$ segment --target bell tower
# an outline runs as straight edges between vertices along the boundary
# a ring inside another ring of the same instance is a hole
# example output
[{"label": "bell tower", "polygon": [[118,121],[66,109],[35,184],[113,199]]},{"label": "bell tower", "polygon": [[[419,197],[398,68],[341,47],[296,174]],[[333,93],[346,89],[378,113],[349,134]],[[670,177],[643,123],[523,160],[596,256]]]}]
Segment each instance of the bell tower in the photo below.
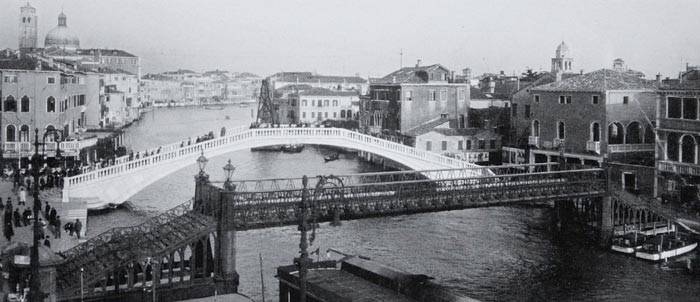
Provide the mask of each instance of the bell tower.
[{"label": "bell tower", "polygon": [[26,5],[20,8],[19,29],[19,49],[24,50],[37,48],[37,28],[38,20],[35,8],[28,3]]},{"label": "bell tower", "polygon": [[552,63],[551,72],[555,74],[560,73],[572,72],[572,68],[573,58],[570,57],[569,51],[569,47],[562,41],[558,46],[555,52],[555,57],[551,61]]}]

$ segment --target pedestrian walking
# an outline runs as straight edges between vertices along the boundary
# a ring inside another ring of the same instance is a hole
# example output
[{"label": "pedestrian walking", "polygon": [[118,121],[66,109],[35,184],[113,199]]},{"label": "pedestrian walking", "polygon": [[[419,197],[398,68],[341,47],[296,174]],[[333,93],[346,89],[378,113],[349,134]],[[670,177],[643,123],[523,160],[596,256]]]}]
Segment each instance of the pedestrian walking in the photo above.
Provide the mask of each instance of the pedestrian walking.
[{"label": "pedestrian walking", "polygon": [[18,208],[16,208],[13,213],[14,226],[17,227],[21,227],[21,216]]},{"label": "pedestrian walking", "polygon": [[76,219],[73,225],[74,230],[78,239],[80,239],[81,230],[82,228],[82,224],[80,220],[76,218]]},{"label": "pedestrian walking", "polygon": [[5,223],[4,226],[3,230],[4,236],[7,240],[9,243],[14,235],[14,231],[13,228],[12,223]]},{"label": "pedestrian walking", "polygon": [[67,222],[64,227],[64,230],[69,233],[69,236],[72,236],[73,234],[73,223],[71,222]]},{"label": "pedestrian walking", "polygon": [[24,226],[26,226],[30,225],[32,213],[30,209],[26,207],[22,214],[22,219]]},{"label": "pedestrian walking", "polygon": [[4,210],[5,206],[2,200],[2,198],[0,198],[0,210]]},{"label": "pedestrian walking", "polygon": [[51,207],[48,202],[49,201],[45,201],[44,212],[44,216],[47,220],[48,219],[51,208]]},{"label": "pedestrian walking", "polygon": [[18,205],[26,205],[26,190],[24,186],[21,186],[18,193],[19,197],[19,201]]},{"label": "pedestrian walking", "polygon": [[11,197],[8,197],[7,200],[6,207],[6,211],[12,212],[13,208]]},{"label": "pedestrian walking", "polygon": [[46,236],[44,240],[43,245],[50,248],[51,246],[50,239],[49,241],[50,237],[48,236]]},{"label": "pedestrian walking", "polygon": [[[51,209],[50,211],[47,219],[48,219],[50,225],[54,225],[54,222],[57,216],[57,212],[55,208],[51,207]],[[59,227],[60,229],[60,225],[59,223]]]},{"label": "pedestrian walking", "polygon": [[57,215],[54,222],[55,234],[54,236],[59,239],[61,238],[61,222],[60,215]]}]

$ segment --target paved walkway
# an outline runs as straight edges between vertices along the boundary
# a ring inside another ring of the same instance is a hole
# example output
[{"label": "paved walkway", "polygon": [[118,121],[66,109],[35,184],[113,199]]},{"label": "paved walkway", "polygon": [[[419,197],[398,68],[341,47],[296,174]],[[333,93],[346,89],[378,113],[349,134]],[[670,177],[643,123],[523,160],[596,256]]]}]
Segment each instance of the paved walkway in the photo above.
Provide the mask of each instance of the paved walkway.
[{"label": "paved walkway", "polygon": [[[49,205],[57,209],[57,215],[61,217],[62,224],[68,222],[65,214],[73,205],[62,203],[60,199],[60,192],[58,188],[41,192],[39,197],[42,202],[42,218],[45,202],[43,201],[49,201]],[[9,196],[12,200],[13,208],[19,209],[20,214],[26,208],[32,209],[34,201],[32,195],[28,193],[26,206],[18,206],[19,197],[13,189],[13,182],[5,181],[0,181],[0,197],[5,204]],[[44,226],[44,233],[50,237],[51,249],[57,252],[66,250],[76,245],[80,242],[75,235],[70,237],[66,232],[62,231],[60,239],[56,239],[48,228]],[[24,242],[31,245],[33,233],[32,232],[33,224],[13,229],[15,234],[10,241]],[[0,235],[0,251],[10,244],[3,235]],[[4,215],[4,210],[0,210],[0,213]],[[83,221],[83,227],[87,223]],[[43,240],[40,241],[43,245]],[[85,240],[81,238],[81,241]]]}]

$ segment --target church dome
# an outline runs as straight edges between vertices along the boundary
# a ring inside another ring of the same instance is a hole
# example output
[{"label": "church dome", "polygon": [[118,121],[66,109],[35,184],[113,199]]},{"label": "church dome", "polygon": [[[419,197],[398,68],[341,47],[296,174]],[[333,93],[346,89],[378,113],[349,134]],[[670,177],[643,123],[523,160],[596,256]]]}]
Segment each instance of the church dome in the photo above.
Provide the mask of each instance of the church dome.
[{"label": "church dome", "polygon": [[45,48],[58,48],[68,50],[77,50],[80,46],[78,37],[67,27],[66,16],[64,13],[61,13],[58,18],[58,25],[47,33],[45,40]]},{"label": "church dome", "polygon": [[556,57],[560,57],[559,58],[568,56],[569,50],[568,46],[562,41],[560,45],[556,48]]}]

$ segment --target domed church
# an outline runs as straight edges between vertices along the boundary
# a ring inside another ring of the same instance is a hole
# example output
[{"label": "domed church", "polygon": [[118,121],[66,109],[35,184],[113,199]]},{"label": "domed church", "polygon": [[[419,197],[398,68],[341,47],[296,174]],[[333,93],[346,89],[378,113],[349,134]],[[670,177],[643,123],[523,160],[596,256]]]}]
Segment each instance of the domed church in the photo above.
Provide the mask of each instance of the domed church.
[{"label": "domed church", "polygon": [[45,38],[45,48],[57,48],[73,52],[77,51],[80,47],[79,37],[68,28],[66,15],[62,12],[58,15],[58,25],[54,28],[48,32]]}]

